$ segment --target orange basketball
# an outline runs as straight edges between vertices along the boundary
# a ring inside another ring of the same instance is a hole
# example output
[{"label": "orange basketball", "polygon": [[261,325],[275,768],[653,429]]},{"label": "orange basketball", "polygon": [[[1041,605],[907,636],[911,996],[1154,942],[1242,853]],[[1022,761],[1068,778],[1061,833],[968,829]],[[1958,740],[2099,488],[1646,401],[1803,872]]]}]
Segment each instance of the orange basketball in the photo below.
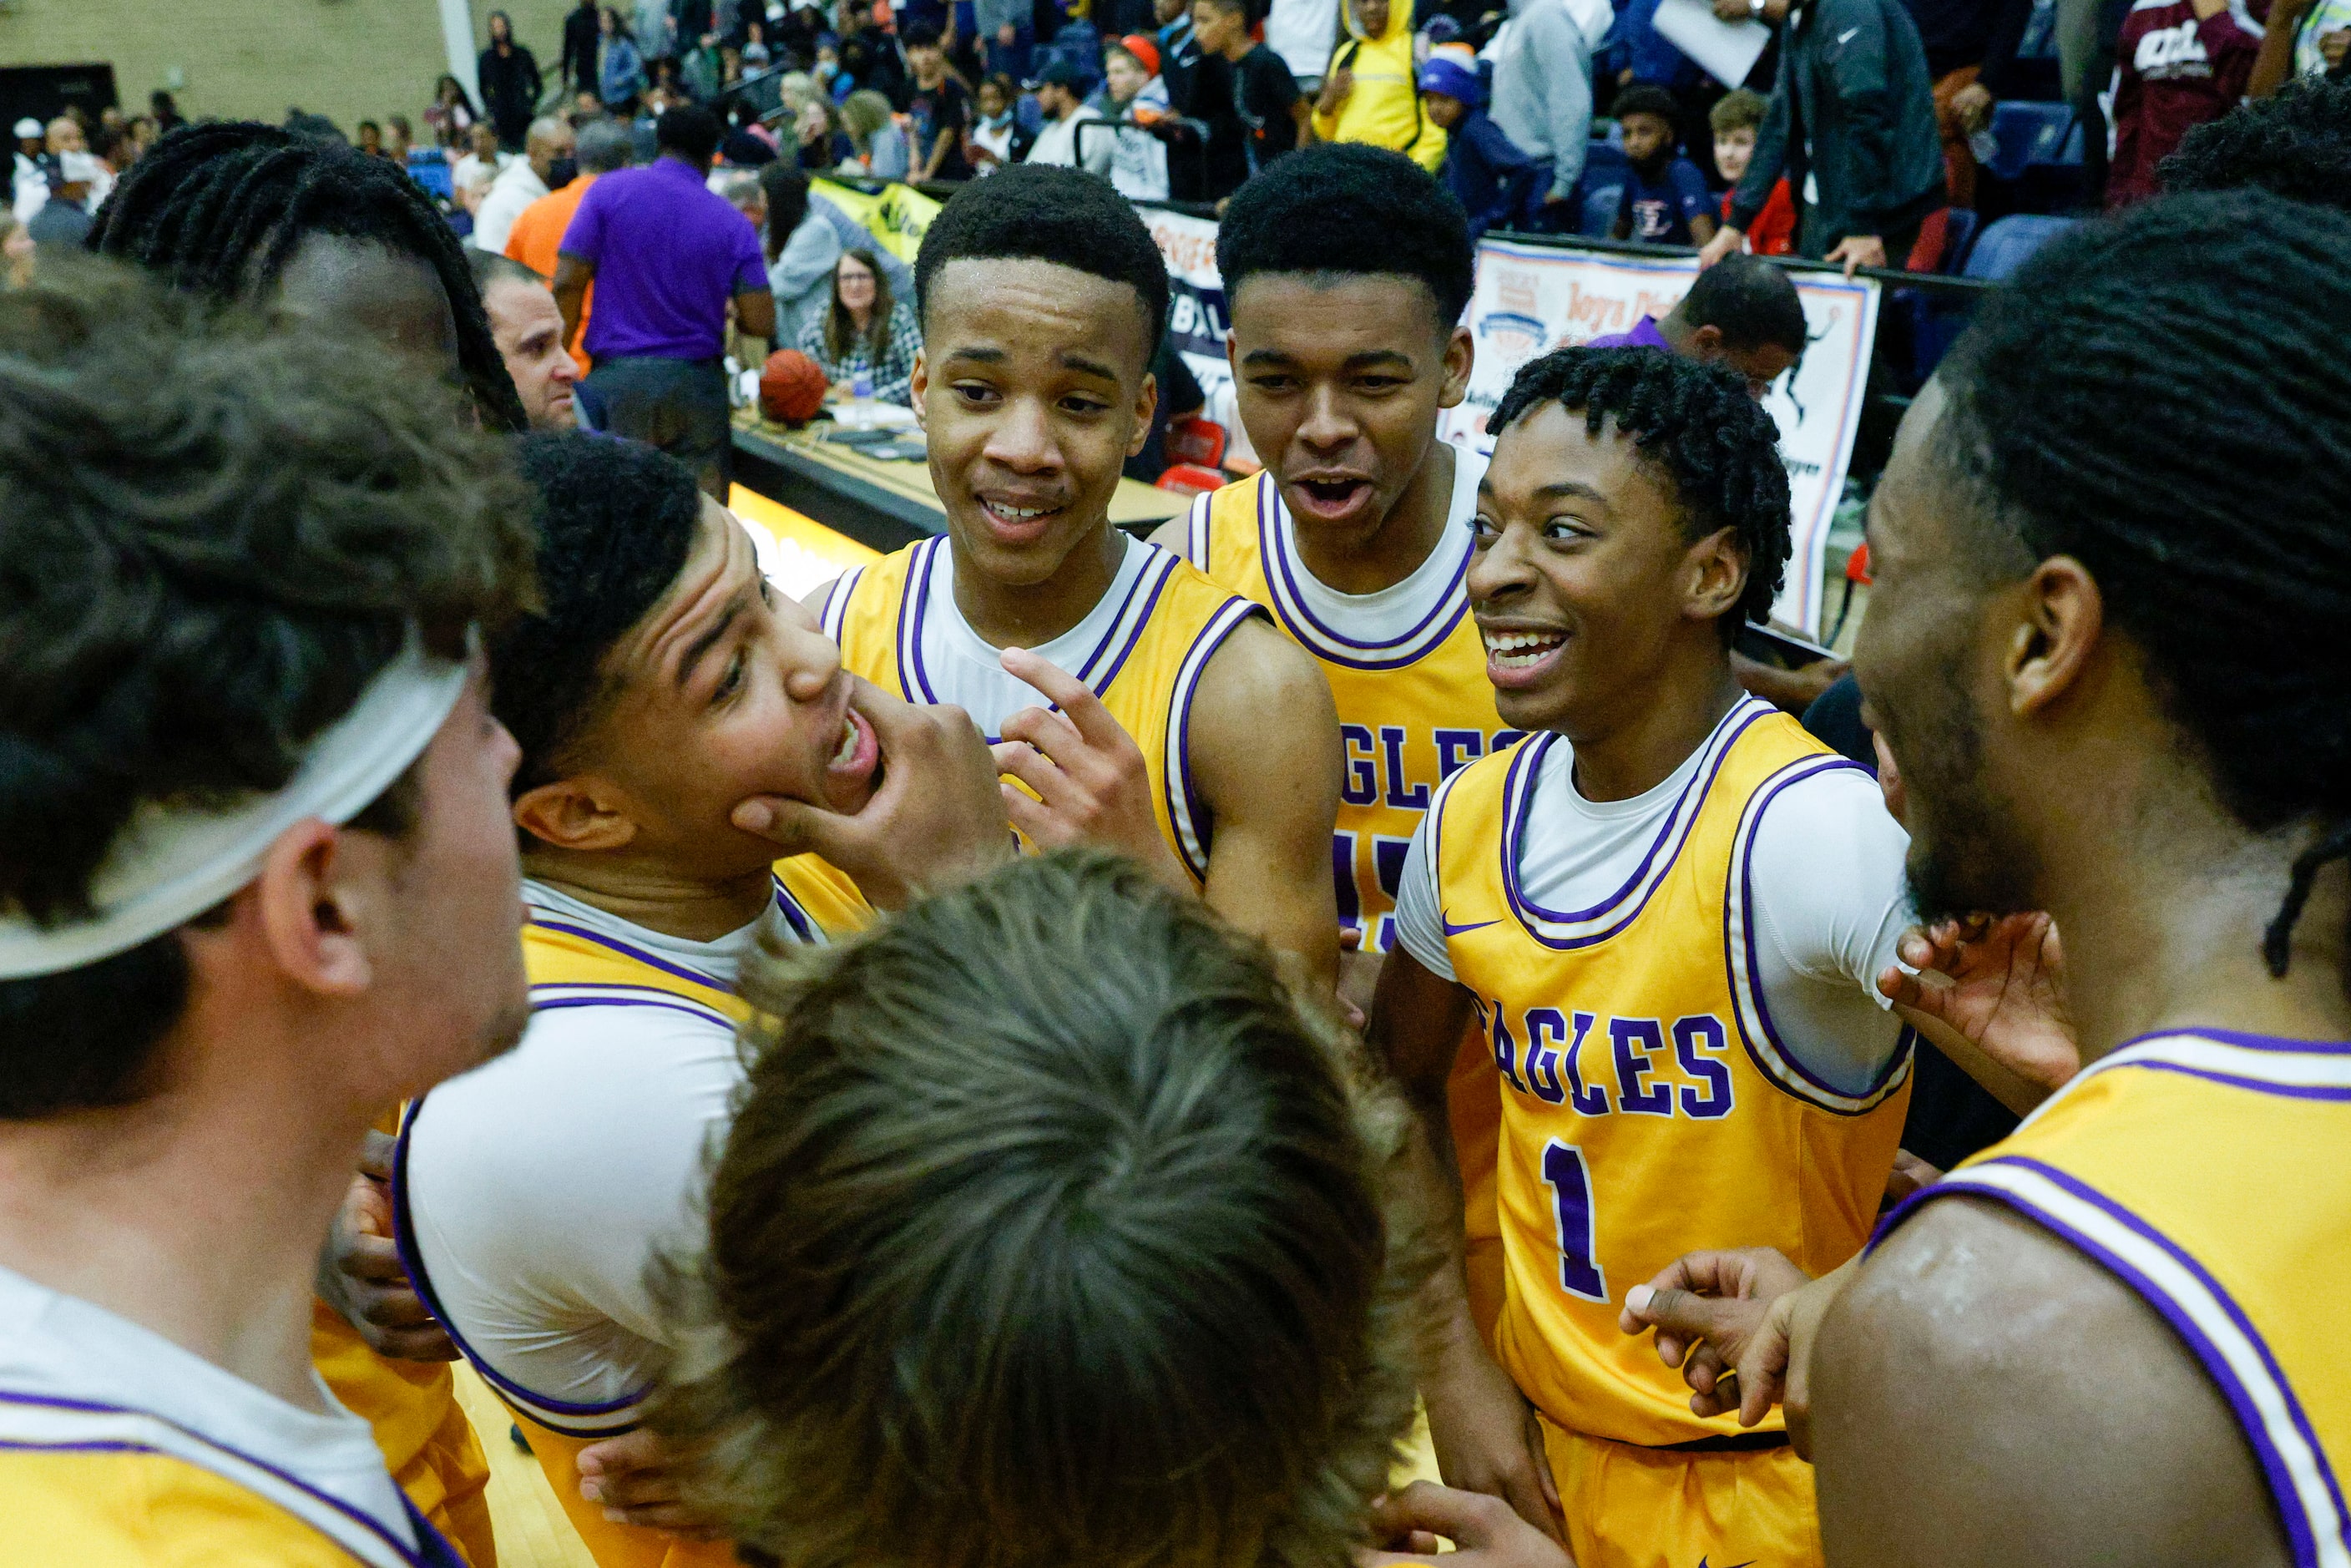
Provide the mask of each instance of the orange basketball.
[{"label": "orange basketball", "polygon": [[763,414],[769,420],[792,424],[803,423],[818,413],[830,383],[825,374],[807,354],[795,350],[778,350],[768,358],[760,377],[759,394]]}]

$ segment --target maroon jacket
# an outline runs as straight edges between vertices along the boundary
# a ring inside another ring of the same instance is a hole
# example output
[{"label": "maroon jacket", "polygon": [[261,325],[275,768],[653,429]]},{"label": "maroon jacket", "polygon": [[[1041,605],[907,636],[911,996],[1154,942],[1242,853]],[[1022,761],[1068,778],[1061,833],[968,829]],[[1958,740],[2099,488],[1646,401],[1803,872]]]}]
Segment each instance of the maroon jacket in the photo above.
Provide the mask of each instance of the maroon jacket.
[{"label": "maroon jacket", "polygon": [[2107,204],[2117,208],[2157,193],[2156,167],[2194,126],[2222,116],[2243,98],[2261,38],[2227,8],[2199,22],[2188,0],[2138,0],[2123,23],[2118,44],[2118,82],[2114,103],[2115,149],[2107,183]]}]

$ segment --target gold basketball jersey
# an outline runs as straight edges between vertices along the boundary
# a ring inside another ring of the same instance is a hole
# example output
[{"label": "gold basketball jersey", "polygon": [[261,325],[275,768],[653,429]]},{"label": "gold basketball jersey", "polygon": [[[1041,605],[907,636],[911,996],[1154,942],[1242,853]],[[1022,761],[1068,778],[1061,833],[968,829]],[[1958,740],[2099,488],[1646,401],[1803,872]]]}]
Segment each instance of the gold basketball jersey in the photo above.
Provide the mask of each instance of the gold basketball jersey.
[{"label": "gold basketball jersey", "polygon": [[[1153,549],[1106,634],[1070,674],[1087,685],[1142,751],[1148,770],[1157,826],[1196,883],[1205,884],[1209,867],[1210,812],[1193,783],[1187,748],[1187,721],[1194,693],[1211,657],[1241,622],[1261,613],[1252,603],[1229,594],[1173,553]],[[820,619],[851,671],[915,703],[951,702],[923,657],[923,619],[930,601],[933,575],[947,565],[948,539],[938,536],[843,574],[827,599]]]},{"label": "gold basketball jersey", "polygon": [[2223,1394],[2263,1471],[2297,1564],[2351,1564],[2351,1525],[2335,1458],[2351,1457],[2351,1377],[2340,1353],[2334,1307],[2345,1272],[2343,1239],[2351,1230],[2351,1182],[2343,1156],[2351,1141],[2351,1042],[2307,1042],[2210,1029],[2140,1038],[2085,1068],[2006,1138],[1914,1197],[1886,1223],[1881,1239],[1928,1202],[1956,1196],[1994,1200],[2057,1235],[2115,1275],[2160,1313]]},{"label": "gold basketball jersey", "polygon": [[1334,693],[1346,761],[1332,857],[1342,926],[1359,929],[1363,950],[1386,952],[1393,943],[1395,902],[1407,849],[1437,785],[1460,768],[1520,738],[1499,718],[1480,640],[1460,577],[1416,627],[1389,642],[1364,641],[1314,615],[1298,589],[1305,570],[1283,525],[1279,486],[1261,473],[1196,498],[1186,518],[1185,557],[1218,585],[1265,608],[1279,629],[1317,658]]},{"label": "gold basketball jersey", "polygon": [[1499,1207],[1507,1273],[1495,1346],[1505,1368],[1546,1417],[1563,1429],[1624,1443],[1661,1446],[1735,1434],[1735,1417],[1697,1418],[1679,1375],[1616,1325],[1623,1294],[1692,1249],[1773,1245],[1813,1275],[1839,1265],[1863,1246],[1884,1191],[1908,1098],[1908,1036],[1876,1083],[1856,1096],[1840,1093],[1809,1075],[1775,1036],[1745,942],[1755,900],[1746,853],[1762,809],[1780,789],[1823,768],[1847,767],[1785,716],[1747,704],[1718,727],[1637,872],[1605,902],[1578,912],[1550,911],[1530,903],[1518,880],[1522,841],[1553,825],[1530,817],[1530,797],[1554,736],[1539,735],[1458,772],[1439,793],[1427,831],[1450,958],[1458,979],[1473,995],[1502,1092]]}]

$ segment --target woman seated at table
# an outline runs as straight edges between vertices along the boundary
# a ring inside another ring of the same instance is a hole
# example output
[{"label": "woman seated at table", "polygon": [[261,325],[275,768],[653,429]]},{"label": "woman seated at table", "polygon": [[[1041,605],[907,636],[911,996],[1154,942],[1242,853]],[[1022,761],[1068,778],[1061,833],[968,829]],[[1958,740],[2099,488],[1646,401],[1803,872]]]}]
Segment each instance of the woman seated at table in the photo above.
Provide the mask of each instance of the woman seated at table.
[{"label": "woman seated at table", "polygon": [[855,384],[862,377],[870,382],[870,395],[876,400],[911,406],[910,377],[921,342],[918,319],[910,301],[895,300],[873,253],[860,247],[842,254],[835,268],[830,306],[803,328],[797,346],[817,362],[832,385],[829,396],[846,398],[855,395]]}]

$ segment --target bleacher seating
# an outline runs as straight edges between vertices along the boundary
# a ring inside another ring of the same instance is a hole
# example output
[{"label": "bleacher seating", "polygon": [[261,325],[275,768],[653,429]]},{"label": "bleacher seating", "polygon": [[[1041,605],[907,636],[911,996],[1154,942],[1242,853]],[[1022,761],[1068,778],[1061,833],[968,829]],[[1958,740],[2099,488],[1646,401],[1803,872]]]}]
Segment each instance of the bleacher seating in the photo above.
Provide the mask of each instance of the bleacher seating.
[{"label": "bleacher seating", "polygon": [[413,148],[408,154],[407,166],[410,173],[430,194],[442,201],[454,201],[454,189],[450,167],[443,150],[437,147]]},{"label": "bleacher seating", "polygon": [[1996,220],[1978,237],[1966,260],[1962,276],[1990,281],[2000,281],[2012,276],[2039,247],[2074,225],[2077,220],[2062,215],[2018,214]]},{"label": "bleacher seating", "polygon": [[1994,104],[1991,129],[2000,151],[1987,169],[1997,179],[2014,182],[2033,166],[2064,167],[2080,166],[2085,152],[2080,117],[2065,103],[2006,100]]},{"label": "bleacher seating", "polygon": [[1577,185],[1578,233],[1586,237],[1609,238],[1621,205],[1624,189],[1630,176],[1630,166],[1620,147],[1610,141],[1595,138],[1587,142],[1584,168]]}]

